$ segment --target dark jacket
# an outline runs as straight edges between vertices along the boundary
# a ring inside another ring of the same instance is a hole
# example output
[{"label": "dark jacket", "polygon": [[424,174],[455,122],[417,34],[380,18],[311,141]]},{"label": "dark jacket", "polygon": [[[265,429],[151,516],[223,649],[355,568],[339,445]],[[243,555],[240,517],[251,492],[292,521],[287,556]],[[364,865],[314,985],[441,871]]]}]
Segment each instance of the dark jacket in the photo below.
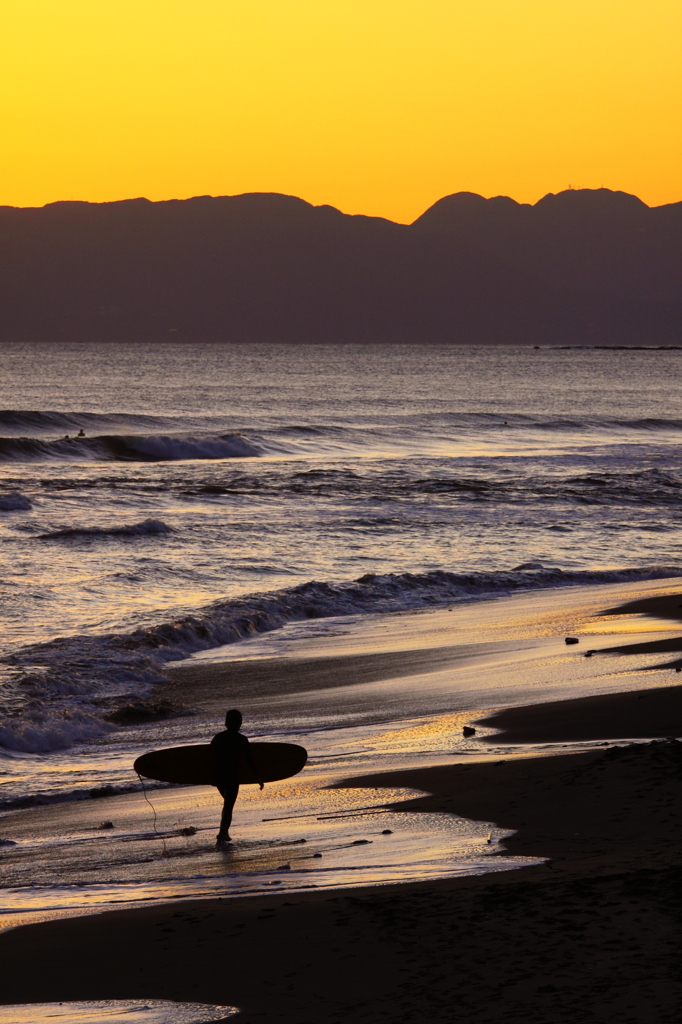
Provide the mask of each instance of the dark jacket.
[{"label": "dark jacket", "polygon": [[238,784],[240,759],[243,755],[253,770],[252,760],[249,749],[249,739],[239,732],[232,730],[225,730],[215,735],[211,742],[215,760],[216,779],[219,785],[227,783]]},{"label": "dark jacket", "polygon": [[224,786],[239,785],[240,775],[240,760],[244,759],[253,773],[254,778],[259,781],[258,773],[249,749],[249,740],[243,733],[230,729],[225,729],[224,732],[218,732],[211,741],[215,763],[216,782],[220,791]]}]

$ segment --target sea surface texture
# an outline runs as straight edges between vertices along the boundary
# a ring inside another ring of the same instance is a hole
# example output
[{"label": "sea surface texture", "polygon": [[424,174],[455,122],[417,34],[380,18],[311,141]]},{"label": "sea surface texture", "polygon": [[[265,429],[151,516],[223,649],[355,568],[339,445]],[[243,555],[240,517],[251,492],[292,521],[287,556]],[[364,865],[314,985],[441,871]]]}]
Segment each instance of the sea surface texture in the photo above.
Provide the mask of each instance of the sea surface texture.
[{"label": "sea surface texture", "polygon": [[[2,808],[89,795],[96,781],[109,784],[105,752],[133,722],[143,749],[144,715],[192,715],[191,693],[184,708],[141,706],[167,663],[297,621],[435,607],[536,588],[614,583],[671,577],[682,573],[682,397],[679,386],[682,353],[676,351],[434,346],[305,346],[57,343],[4,345],[0,351],[0,616],[0,752],[8,768]],[[74,773],[69,750],[83,758],[91,746],[98,751],[98,775]]]}]

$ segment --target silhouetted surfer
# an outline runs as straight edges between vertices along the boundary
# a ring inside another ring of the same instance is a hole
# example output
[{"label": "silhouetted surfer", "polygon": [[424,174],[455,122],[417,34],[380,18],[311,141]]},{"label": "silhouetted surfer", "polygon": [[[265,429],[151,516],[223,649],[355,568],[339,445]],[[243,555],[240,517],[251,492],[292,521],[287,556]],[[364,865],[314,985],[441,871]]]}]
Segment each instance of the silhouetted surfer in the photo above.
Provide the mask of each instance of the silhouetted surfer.
[{"label": "silhouetted surfer", "polygon": [[224,801],[220,827],[216,842],[220,844],[230,840],[229,829],[231,824],[233,808],[239,791],[239,764],[242,754],[262,789],[264,784],[260,780],[249,749],[249,739],[239,731],[242,723],[242,715],[239,710],[233,709],[227,712],[225,719],[226,730],[217,734],[210,743],[214,752],[216,767],[216,781],[217,787]]}]

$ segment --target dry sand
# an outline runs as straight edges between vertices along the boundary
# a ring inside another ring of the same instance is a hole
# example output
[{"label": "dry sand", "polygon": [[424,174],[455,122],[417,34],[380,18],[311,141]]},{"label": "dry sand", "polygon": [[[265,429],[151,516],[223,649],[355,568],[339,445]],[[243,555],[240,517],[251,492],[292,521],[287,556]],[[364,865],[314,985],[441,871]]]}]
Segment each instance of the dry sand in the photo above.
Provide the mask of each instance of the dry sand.
[{"label": "dry sand", "polygon": [[[314,1024],[325,1022],[513,1022],[519,1024],[593,1021],[597,1024],[677,1024],[682,1017],[682,987],[678,960],[682,903],[680,862],[682,775],[682,743],[660,742],[563,756],[508,759],[502,762],[429,768],[351,780],[350,786],[375,785],[382,781],[426,789],[432,794],[400,806],[415,811],[450,811],[519,830],[506,844],[510,852],[550,857],[545,865],[490,876],[332,893],[230,900],[208,900],[45,923],[17,929],[0,937],[2,1002],[98,998],[165,998],[238,1005],[243,1009],[238,1020]],[[624,695],[620,714],[630,736],[647,716],[647,703]],[[564,711],[555,703],[545,710]]]},{"label": "dry sand", "polygon": [[[638,614],[654,618],[682,621],[682,596],[675,593],[642,598],[626,602],[604,611],[603,616],[617,616]],[[635,655],[642,654],[656,654],[682,652],[682,636],[638,643],[630,643],[601,649],[599,653]],[[682,671],[682,657],[668,662],[652,664],[651,669],[659,669],[674,668],[678,671]],[[597,653],[588,650],[588,654]]]}]

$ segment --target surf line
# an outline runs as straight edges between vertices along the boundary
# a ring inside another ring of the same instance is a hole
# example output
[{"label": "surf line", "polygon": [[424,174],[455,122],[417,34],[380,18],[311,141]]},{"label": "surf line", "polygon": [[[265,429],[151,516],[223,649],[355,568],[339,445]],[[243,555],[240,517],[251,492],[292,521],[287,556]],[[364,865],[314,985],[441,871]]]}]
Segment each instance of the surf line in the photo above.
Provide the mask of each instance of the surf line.
[{"label": "surf line", "polygon": [[362,748],[364,749],[341,752],[325,755],[310,755],[308,759],[308,763],[324,759],[337,758],[348,756],[360,753],[366,753],[369,748]]},{"label": "surf line", "polygon": [[373,809],[365,811],[360,810],[353,812],[349,812],[331,815],[319,816],[317,820],[321,821],[341,819],[358,816],[369,816],[377,814],[390,813],[394,813],[390,808],[385,807],[383,808]]}]

